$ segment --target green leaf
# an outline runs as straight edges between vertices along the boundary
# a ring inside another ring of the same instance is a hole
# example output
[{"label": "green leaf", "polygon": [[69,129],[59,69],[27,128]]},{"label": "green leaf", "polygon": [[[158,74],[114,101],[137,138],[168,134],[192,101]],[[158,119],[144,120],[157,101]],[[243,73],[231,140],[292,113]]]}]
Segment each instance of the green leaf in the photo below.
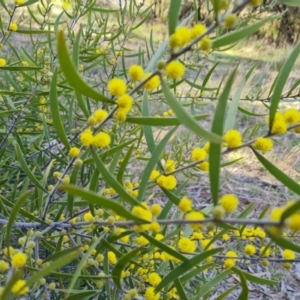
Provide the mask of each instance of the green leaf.
[{"label": "green leaf", "polygon": [[119,9],[106,9],[97,7],[93,7],[92,10],[93,11],[104,13],[114,13],[119,12]]},{"label": "green leaf", "polygon": [[[197,255],[190,259],[184,262],[178,266],[165,276],[158,286],[155,289],[157,292],[161,290],[170,283],[174,281],[177,277],[178,278],[186,272],[200,263],[208,257],[217,253],[223,250],[223,248],[217,248],[215,249],[209,250]],[[199,298],[196,299],[200,299],[200,296]]]},{"label": "green leaf", "polygon": [[[83,291],[79,290],[77,291],[71,290],[70,293],[74,293],[75,292],[75,294],[70,296],[64,299],[67,300],[74,300],[83,299],[89,296],[92,296],[96,294],[98,292],[95,290],[91,290]],[[59,289],[55,289],[59,292],[61,290]]]},{"label": "green leaf", "polygon": [[120,182],[121,185],[123,181],[123,176],[126,170],[126,168],[128,164],[131,157],[133,149],[134,149],[134,145],[132,145],[127,152],[123,160],[119,169],[117,177],[117,181]]},{"label": "green leaf", "polygon": [[271,102],[269,114],[269,128],[270,133],[274,119],[282,94],[284,87],[288,79],[290,73],[297,59],[300,52],[300,42],[299,42],[292,52],[291,54],[282,67],[278,75],[275,80],[276,80],[276,82],[274,86],[274,90],[270,101]]},{"label": "green leaf", "polygon": [[28,6],[37,2],[39,2],[39,0],[30,0],[28,1],[27,1],[24,3],[20,5],[17,6],[21,7],[24,6]]},{"label": "green leaf", "polygon": [[233,31],[228,34],[224,35],[213,40],[213,46],[212,44],[213,49],[219,48],[227,45],[235,43],[244,38],[245,38],[259,30],[263,25],[270,21],[272,21],[281,17],[283,15],[281,14],[277,14],[277,15],[265,18],[262,20],[252,25],[236,30]]},{"label": "green leaf", "polygon": [[149,161],[142,174],[141,178],[141,182],[139,188],[138,198],[136,198],[140,201],[142,201],[144,194],[146,190],[149,179],[152,171],[155,167],[159,160],[161,155],[164,150],[167,143],[171,137],[177,129],[177,127],[175,127],[169,131],[154,150]]},{"label": "green leaf", "polygon": [[198,124],[194,118],[190,116],[178,101],[175,97],[171,90],[169,88],[167,84],[163,79],[162,81],[162,87],[163,93],[167,101],[181,123],[183,124],[192,131],[198,136],[206,139],[212,142],[219,143],[223,142],[222,141],[222,137],[215,134],[207,131]]},{"label": "green leaf", "polygon": [[300,207],[300,201],[296,201],[295,203],[291,205],[286,209],[285,210],[282,215],[281,218],[281,222],[283,223],[285,219],[286,219],[296,212],[299,211]]},{"label": "green leaf", "polygon": [[225,125],[225,132],[235,127],[236,118],[238,109],[238,105],[243,89],[245,84],[245,80],[242,80],[239,85],[237,90],[233,97],[228,111],[227,114]]},{"label": "green leaf", "polygon": [[[119,215],[127,219],[135,221],[140,221],[145,222],[145,221],[135,216],[129,212],[121,205],[117,203],[112,200],[99,196],[97,193],[89,191],[84,190],[83,188],[77,187],[74,185],[60,185],[59,188],[69,193],[82,198],[86,200],[87,202],[92,204],[97,205],[106,209],[110,209],[115,212]],[[140,205],[139,202],[138,205]]]},{"label": "green leaf", "polygon": [[300,185],[288,176],[275,166],[257,151],[253,148],[251,146],[251,148],[258,159],[262,164],[273,176],[287,187],[292,191],[299,195],[300,195]]},{"label": "green leaf", "polygon": [[63,123],[60,116],[60,109],[58,101],[57,90],[57,69],[55,69],[50,86],[50,108],[54,127],[58,136],[67,149],[70,149],[70,145],[67,137],[65,131]]},{"label": "green leaf", "polygon": [[79,246],[76,246],[72,248],[68,248],[64,250],[56,252],[53,254],[46,257],[43,261],[44,263],[47,262],[54,261],[59,258],[70,254],[80,249],[81,245],[77,245]]},{"label": "green leaf", "polygon": [[54,31],[48,30],[23,30],[19,29],[15,32],[23,34],[48,34],[55,33]]},{"label": "green leaf", "polygon": [[237,269],[237,272],[235,272],[239,275],[241,282],[242,290],[238,298],[238,300],[248,300],[249,296],[249,289],[244,275],[241,271]]},{"label": "green leaf", "polygon": [[20,196],[16,203],[14,205],[10,213],[6,230],[6,246],[8,247],[10,246],[11,234],[11,230],[15,221],[18,216],[18,213],[20,209],[26,200],[33,194],[34,190],[29,190]]},{"label": "green leaf", "polygon": [[235,289],[240,285],[238,284],[234,286],[224,292],[216,298],[214,299],[217,300],[222,300],[226,298],[224,297],[226,297]]},{"label": "green leaf", "polygon": [[75,67],[70,58],[66,44],[64,33],[61,29],[58,34],[58,56],[61,67],[63,72],[64,72],[65,76],[72,88],[78,92],[86,96],[99,101],[106,103],[114,103],[114,101],[104,96],[93,89],[84,82],[78,74]]},{"label": "green leaf", "polygon": [[238,109],[240,111],[245,114],[252,116],[256,116],[259,117],[263,116],[267,116],[267,114],[258,114],[250,112],[244,109],[239,106]]},{"label": "green leaf", "polygon": [[285,238],[281,237],[277,237],[273,235],[269,232],[268,233],[269,235],[274,242],[278,245],[284,249],[289,249],[294,251],[298,253],[300,253],[300,246],[297,244],[292,243],[291,241]]},{"label": "green leaf", "polygon": [[31,66],[25,67],[21,66],[17,67],[13,66],[3,66],[5,67],[1,67],[0,69],[3,70],[16,71],[29,71],[40,70],[43,68],[39,67],[29,67]]},{"label": "green leaf", "polygon": [[78,251],[74,251],[74,253],[68,253],[68,255],[63,256],[56,260],[46,267],[45,267],[36,273],[31,276],[27,281],[27,285],[30,286],[33,284],[37,282],[43,277],[49,274],[53,271],[57,269],[61,268],[66,265],[70,262],[78,257],[79,253]]},{"label": "green leaf", "polygon": [[205,91],[213,91],[218,89],[216,88],[208,88],[203,85],[203,86],[198,85],[186,79],[185,78],[185,82],[192,87],[198,89],[196,90]]},{"label": "green leaf", "polygon": [[255,276],[247,272],[241,270],[236,267],[233,267],[232,270],[237,274],[238,274],[242,273],[245,279],[252,282],[264,285],[273,285],[278,284],[278,281],[261,278],[257,276]]},{"label": "green leaf", "polygon": [[127,192],[124,188],[113,176],[110,172],[105,166],[100,157],[98,156],[96,151],[94,147],[91,147],[91,152],[94,158],[94,160],[95,164],[99,171],[101,175],[102,174],[104,179],[110,187],[114,188],[114,189],[119,195],[121,197],[126,201],[132,205],[137,206],[141,206],[141,204]]},{"label": "green leaf", "polygon": [[[221,154],[221,144],[211,143],[209,153],[209,167],[210,187],[214,205],[218,204],[219,193],[219,189]],[[222,137],[223,133],[224,122],[226,110],[227,100],[229,96],[230,90],[233,84],[236,72],[236,68],[230,76],[220,97],[216,108],[212,125],[212,132]]]},{"label": "green leaf", "polygon": [[22,153],[22,152],[18,144],[16,142],[12,144],[14,145],[17,158],[21,165],[22,169],[26,174],[31,181],[39,188],[45,192],[47,192],[43,186],[41,185],[40,181],[36,178],[27,165]]},{"label": "green leaf", "polygon": [[182,0],[176,0],[174,1],[170,1],[169,11],[168,15],[168,19],[169,35],[172,35],[175,31],[179,17],[181,5]]},{"label": "green leaf", "polygon": [[187,258],[183,255],[177,251],[166,245],[165,243],[161,242],[148,234],[144,232],[141,232],[140,235],[144,236],[150,243],[150,244],[155,246],[156,247],[157,247],[163,251],[164,251],[170,255],[180,260],[181,261],[188,261],[188,258]]},{"label": "green leaf", "polygon": [[[177,277],[174,281],[174,285],[177,291],[178,295],[181,300],[188,300],[188,299],[184,291],[184,289],[182,285],[181,280],[178,278]],[[170,267],[171,272],[174,268],[174,266],[171,260],[169,261]]]},{"label": "green leaf", "polygon": [[85,266],[88,259],[89,259],[92,252],[100,243],[103,237],[104,236],[101,236],[97,239],[90,245],[88,250],[84,254],[84,256],[83,256],[78,264],[76,264],[76,268],[74,274],[68,288],[67,297],[71,292],[71,291],[75,285],[76,281],[77,281],[80,274],[81,274],[82,270]]},{"label": "green leaf", "polygon": [[[151,126],[177,126],[181,125],[181,123],[178,119],[178,118],[173,117],[167,118],[145,117],[132,117],[128,116],[126,119],[127,124],[128,123],[144,125]],[[197,120],[201,120],[206,118],[210,116],[208,114],[206,115],[197,115],[193,117]]]},{"label": "green leaf", "polygon": [[212,289],[217,286],[217,284],[221,281],[228,275],[233,272],[232,271],[231,269],[228,269],[217,275],[211,280],[206,284],[203,286],[202,287],[200,291],[194,299],[200,299],[205,295]]},{"label": "green leaf", "polygon": [[137,256],[137,254],[144,248],[137,248],[127,253],[120,258],[116,264],[112,271],[112,276],[113,280],[117,287],[118,287],[121,289],[122,289],[121,284],[121,273],[124,269],[127,264],[130,263],[131,259],[132,259]]},{"label": "green leaf", "polygon": [[298,0],[281,0],[278,2],[280,2],[288,6],[295,7],[300,6],[300,1]]}]

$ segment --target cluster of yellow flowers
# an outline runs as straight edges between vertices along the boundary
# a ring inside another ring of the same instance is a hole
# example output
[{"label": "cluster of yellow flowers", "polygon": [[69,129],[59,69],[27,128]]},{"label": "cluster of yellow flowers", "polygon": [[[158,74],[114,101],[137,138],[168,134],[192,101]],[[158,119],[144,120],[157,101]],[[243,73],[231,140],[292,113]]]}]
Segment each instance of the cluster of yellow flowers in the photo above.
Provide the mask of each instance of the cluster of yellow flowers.
[{"label": "cluster of yellow flowers", "polygon": [[[206,26],[203,24],[197,24],[190,28],[190,29],[184,26],[177,28],[174,34],[171,35],[169,41],[169,46],[173,49],[187,45],[191,41],[195,39],[204,34],[207,30]],[[210,38],[206,36],[200,40],[199,45],[200,50],[209,52],[210,51],[212,46],[212,42]]]}]

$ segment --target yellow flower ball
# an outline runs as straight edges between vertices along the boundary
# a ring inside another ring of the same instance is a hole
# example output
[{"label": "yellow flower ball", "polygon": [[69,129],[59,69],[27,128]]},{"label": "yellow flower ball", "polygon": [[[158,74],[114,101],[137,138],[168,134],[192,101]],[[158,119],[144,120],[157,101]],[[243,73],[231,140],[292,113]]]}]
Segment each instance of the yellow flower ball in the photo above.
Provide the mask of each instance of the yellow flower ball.
[{"label": "yellow flower ball", "polygon": [[205,33],[207,29],[205,25],[203,24],[197,24],[193,26],[190,31],[191,31],[191,39],[194,39]]},{"label": "yellow flower ball", "polygon": [[110,93],[114,96],[120,96],[126,93],[127,87],[125,82],[121,79],[118,78],[114,78],[110,80],[108,84],[108,89]]},{"label": "yellow flower ball", "polygon": [[91,126],[93,126],[97,124],[97,121],[95,117],[94,116],[90,116],[88,119],[87,123]]},{"label": "yellow flower ball", "polygon": [[27,259],[27,255],[24,253],[21,252],[17,253],[12,256],[11,263],[15,268],[22,268],[26,265]]},{"label": "yellow flower ball", "polygon": [[80,136],[80,140],[82,145],[86,147],[89,147],[93,142],[93,134],[91,130],[92,129],[87,129],[83,131]]},{"label": "yellow flower ball", "polygon": [[235,14],[230,14],[226,16],[224,20],[224,24],[226,28],[232,28],[236,26],[238,18],[237,17]]},{"label": "yellow flower ball", "polygon": [[250,244],[249,244],[244,247],[244,251],[245,255],[251,255],[255,254],[256,250],[255,246]]},{"label": "yellow flower ball", "polygon": [[273,208],[273,209],[270,216],[270,220],[273,221],[278,221],[280,220],[282,215],[284,211],[284,208],[282,207],[277,207]]},{"label": "yellow flower ball", "polygon": [[186,237],[182,237],[184,238],[180,238],[178,242],[178,247],[181,252],[191,253],[195,252],[196,248],[196,243],[190,239]]},{"label": "yellow flower ball", "polygon": [[15,23],[10,23],[9,28],[11,31],[17,31],[18,29],[18,25]]},{"label": "yellow flower ball", "polygon": [[157,222],[152,222],[150,225],[150,226],[149,230],[153,233],[159,233],[161,230],[160,224]]},{"label": "yellow flower ball", "polygon": [[70,147],[69,154],[70,156],[74,158],[78,156],[80,153],[80,149],[76,147],[72,147],[71,149]]},{"label": "yellow flower ball", "polygon": [[92,223],[96,220],[95,219],[91,212],[88,212],[84,214],[83,217],[84,221]]},{"label": "yellow flower ball", "polygon": [[164,168],[167,173],[172,172],[175,170],[175,161],[173,160],[167,160],[164,166]]},{"label": "yellow flower ball", "polygon": [[288,226],[291,230],[295,232],[300,231],[300,213],[298,212],[297,212],[292,215],[291,216],[288,221]]},{"label": "yellow flower ball", "polygon": [[183,76],[185,71],[185,67],[181,62],[177,61],[171,61],[166,67],[166,72],[169,77],[173,79],[175,79],[179,78]]},{"label": "yellow flower ball", "polygon": [[282,254],[284,259],[288,259],[292,260],[295,259],[296,256],[295,255],[294,251],[287,249],[286,248],[283,252],[283,254]]},{"label": "yellow flower ball", "polygon": [[0,273],[4,273],[5,272],[9,269],[9,265],[6,261],[2,260],[0,260]]},{"label": "yellow flower ball", "polygon": [[[160,84],[160,77],[157,75],[156,75],[151,78],[152,79],[147,80],[143,86],[144,89],[147,90],[151,91],[156,89]],[[143,77],[142,79],[145,80],[151,76],[151,73],[146,73]]]},{"label": "yellow flower ball", "polygon": [[97,122],[99,123],[105,120],[108,115],[107,111],[106,111],[102,109],[99,109],[94,112],[94,117],[95,117]]},{"label": "yellow flower ball", "polygon": [[156,180],[160,175],[160,172],[156,170],[153,170],[150,175],[150,178],[148,178],[152,181]]},{"label": "yellow flower ball", "polygon": [[21,5],[25,3],[25,0],[15,0],[15,5]]},{"label": "yellow flower ball", "polygon": [[269,247],[266,251],[265,248],[266,250],[266,246],[262,246],[260,250],[260,255],[263,257],[269,257],[270,255],[270,249]]},{"label": "yellow flower ball", "polygon": [[142,67],[138,65],[133,65],[129,68],[128,73],[130,77],[133,81],[139,81],[142,77],[144,73],[144,71]]},{"label": "yellow flower ball", "polygon": [[237,197],[235,195],[231,194],[226,194],[228,195],[224,195],[220,200],[220,205],[224,208],[226,212],[233,212],[237,208],[239,201]]},{"label": "yellow flower ball", "polygon": [[146,300],[159,300],[160,298],[160,294],[159,292],[155,293],[155,291],[154,287],[148,287],[146,290],[144,295],[145,299]]},{"label": "yellow flower ball", "polygon": [[208,52],[210,52],[212,47],[212,40],[208,37],[206,36],[201,39],[199,44],[200,50]]},{"label": "yellow flower ball", "polygon": [[6,60],[2,58],[0,58],[0,67],[4,67],[6,64]]},{"label": "yellow flower ball", "polygon": [[[185,217],[186,220],[202,220],[204,219],[204,215],[200,212],[196,211],[191,211],[193,212],[189,212]],[[202,224],[201,224],[192,223],[188,225],[194,229],[200,229],[202,226]]]},{"label": "yellow flower ball", "polygon": [[178,28],[177,28],[175,32],[175,34],[181,38],[180,45],[181,46],[183,46],[189,43],[191,39],[191,32],[187,27],[183,26]]},{"label": "yellow flower ball", "polygon": [[208,172],[209,170],[209,162],[207,161],[203,161],[205,162],[201,162],[198,166],[199,169],[204,172]]},{"label": "yellow flower ball", "polygon": [[124,94],[117,99],[116,103],[120,109],[127,113],[131,110],[133,102],[133,100],[131,96],[127,94]]},{"label": "yellow flower ball", "polygon": [[237,130],[230,130],[226,132],[224,138],[227,143],[229,149],[230,148],[235,148],[242,145],[242,137],[241,133]]},{"label": "yellow flower ball", "polygon": [[296,124],[300,122],[300,114],[298,110],[291,108],[293,109],[289,109],[284,112],[283,115],[285,122],[289,123],[290,124]]},{"label": "yellow flower ball", "polygon": [[113,264],[114,266],[117,262],[117,259],[115,253],[111,251],[108,251],[108,259],[109,263]]},{"label": "yellow flower ball", "polygon": [[272,130],[270,131],[274,134],[283,134],[287,132],[287,127],[288,129],[287,123],[283,120],[279,119],[275,119],[272,125]]},{"label": "yellow flower ball", "polygon": [[158,177],[156,181],[158,185],[159,185],[164,188],[168,190],[171,190],[175,188],[177,184],[177,181],[175,177],[171,175],[168,176],[162,175]]},{"label": "yellow flower ball", "polygon": [[254,147],[258,150],[264,151],[265,152],[270,151],[273,147],[273,142],[270,138],[258,137],[255,142],[254,145]]},{"label": "yellow flower ball", "polygon": [[161,212],[162,209],[160,204],[153,204],[151,208],[152,215],[154,216],[158,216]]},{"label": "yellow flower ball", "polygon": [[199,147],[194,149],[193,150],[191,154],[191,158],[195,161],[200,161],[205,159],[207,155],[207,152],[204,150],[206,149],[200,148]]},{"label": "yellow flower ball", "polygon": [[158,286],[159,284],[162,280],[162,279],[158,273],[154,272],[150,273],[148,276],[148,280],[149,284],[153,286],[154,287]]},{"label": "yellow flower ball", "polygon": [[22,279],[18,279],[20,280],[17,280],[13,286],[12,285],[11,291],[13,294],[21,296],[27,294],[29,290],[28,286],[26,286],[26,281]]},{"label": "yellow flower ball", "polygon": [[180,201],[178,205],[179,210],[184,213],[188,212],[192,210],[193,203],[189,198],[185,197],[183,197]]},{"label": "yellow flower ball", "polygon": [[122,109],[119,108],[114,114],[113,116],[117,121],[121,123],[126,121],[127,116],[127,112]]},{"label": "yellow flower ball", "polygon": [[93,138],[93,144],[95,147],[104,148],[109,146],[111,142],[111,138],[110,137],[107,133],[103,132],[98,132]]},{"label": "yellow flower ball", "polygon": [[181,36],[175,33],[171,35],[169,39],[169,45],[171,49],[173,49],[181,46],[182,44],[182,40]]},{"label": "yellow flower ball", "polygon": [[235,260],[233,259],[225,259],[223,266],[225,269],[229,269],[233,267],[234,267],[235,263]]}]

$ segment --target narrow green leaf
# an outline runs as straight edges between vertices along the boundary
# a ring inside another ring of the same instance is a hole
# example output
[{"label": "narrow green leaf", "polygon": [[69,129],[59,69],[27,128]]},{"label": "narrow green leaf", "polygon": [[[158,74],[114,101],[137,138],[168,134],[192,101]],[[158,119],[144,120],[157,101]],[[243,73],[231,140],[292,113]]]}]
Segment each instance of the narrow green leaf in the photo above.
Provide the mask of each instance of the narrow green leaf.
[{"label": "narrow green leaf", "polygon": [[252,282],[264,285],[273,285],[278,284],[278,281],[261,278],[239,269],[237,267],[233,267],[232,270],[237,274],[242,273],[245,279]]},{"label": "narrow green leaf", "polygon": [[239,101],[245,84],[245,80],[242,80],[239,85],[237,90],[232,99],[227,115],[225,125],[225,132],[235,127],[236,118],[237,114]]},{"label": "narrow green leaf", "polygon": [[213,46],[212,44],[213,49],[219,48],[227,45],[235,43],[244,38],[245,38],[259,30],[262,26],[268,22],[272,21],[281,17],[283,15],[281,14],[277,14],[277,15],[265,18],[260,21],[259,21],[252,25],[236,30],[233,31],[228,34],[224,35],[213,40]]},{"label": "narrow green leaf", "polygon": [[281,222],[284,222],[285,218],[286,219],[296,212],[299,211],[300,207],[300,201],[296,201],[295,203],[291,205],[286,209],[285,210],[282,215],[281,218]]},{"label": "narrow green leaf", "polygon": [[[214,205],[217,205],[219,196],[219,188],[221,156],[221,144],[211,143],[209,153],[209,167],[210,187]],[[211,131],[217,135],[222,136],[223,134],[224,121],[225,117],[227,101],[231,88],[233,84],[236,72],[236,68],[230,76],[220,97],[216,108],[212,125]]]},{"label": "narrow green leaf", "polygon": [[236,272],[239,276],[240,277],[242,290],[238,298],[238,300],[248,300],[249,296],[249,289],[244,275],[243,272],[238,269],[237,268]]},{"label": "narrow green leaf", "polygon": [[28,1],[27,1],[24,3],[20,5],[17,6],[21,7],[24,6],[28,6],[37,2],[39,2],[39,0],[30,0]]},{"label": "narrow green leaf", "polygon": [[47,262],[54,261],[59,258],[70,254],[80,249],[81,245],[77,245],[79,246],[76,246],[72,248],[67,248],[67,249],[56,252],[53,254],[46,257],[43,261],[44,263]]},{"label": "narrow green leaf", "polygon": [[162,87],[163,93],[167,101],[181,123],[183,124],[192,131],[198,136],[206,139],[212,142],[219,143],[223,142],[222,141],[222,137],[215,134],[216,133],[209,132],[207,131],[198,124],[194,118],[190,116],[178,101],[175,97],[173,93],[169,88],[167,84],[163,79],[162,81]]},{"label": "narrow green leaf", "polygon": [[[126,119],[126,122],[134,124],[137,124],[151,126],[177,126],[181,125],[181,123],[178,119],[178,118],[173,117],[167,118],[145,117],[132,117],[128,116]],[[206,118],[209,117],[208,113],[207,115],[197,115],[193,117],[197,120],[201,120]]]},{"label": "narrow green leaf", "polygon": [[274,119],[282,94],[284,87],[288,79],[290,73],[297,59],[300,52],[300,42],[299,42],[290,55],[280,70],[280,71],[276,79],[275,78],[276,82],[274,86],[274,90],[270,101],[271,101],[270,109],[269,114],[269,128],[270,133]]},{"label": "narrow green leaf", "polygon": [[134,150],[134,145],[132,145],[127,152],[124,158],[123,159],[121,166],[120,165],[117,177],[117,180],[121,185],[123,181],[123,176],[126,170],[126,168],[128,164],[132,154],[133,148]]},{"label": "narrow green leaf", "polygon": [[224,292],[216,298],[214,299],[217,300],[222,300],[226,298],[224,297],[226,297],[235,289],[240,285],[238,284],[234,286]]},{"label": "narrow green leaf", "polygon": [[36,34],[46,34],[55,33],[54,31],[48,30],[23,30],[19,29],[15,32],[23,34],[31,34],[29,35]]},{"label": "narrow green leaf", "polygon": [[180,260],[181,261],[188,261],[188,258],[187,258],[183,255],[177,251],[171,248],[164,243],[156,239],[145,232],[141,232],[140,234],[146,238],[150,243],[150,244],[155,246],[156,247],[157,247],[163,251],[164,251],[170,255]]},{"label": "narrow green leaf", "polygon": [[22,153],[22,152],[18,144],[18,143],[15,142],[14,145],[17,158],[21,165],[22,169],[33,183],[39,188],[41,189],[45,192],[47,192],[43,186],[41,185],[40,181],[36,178],[27,165]]},{"label": "narrow green leaf", "polygon": [[229,269],[227,270],[226,270],[221,273],[220,273],[211,280],[206,284],[203,286],[202,287],[200,291],[195,298],[196,299],[200,299],[205,295],[212,289],[217,286],[217,284],[221,281],[228,275],[233,272],[231,271],[233,270]]},{"label": "narrow green leaf", "polygon": [[168,17],[168,23],[169,31],[169,35],[172,35],[175,31],[179,17],[181,5],[182,0],[176,0],[174,1],[170,1]]},{"label": "narrow green leaf", "polygon": [[[180,279],[178,278],[177,277],[174,281],[174,285],[181,300],[188,300],[188,297],[186,295]],[[169,261],[171,273],[174,268],[174,266],[171,260]]]},{"label": "narrow green leaf", "polygon": [[218,89],[216,88],[208,88],[203,85],[203,86],[198,85],[186,79],[185,78],[185,82],[192,87],[198,89],[196,90],[205,91],[213,91]]},{"label": "narrow green leaf", "polygon": [[117,287],[118,287],[121,289],[122,289],[121,284],[121,273],[124,269],[127,264],[130,263],[131,259],[135,258],[137,255],[143,248],[137,248],[127,253],[120,258],[116,264],[112,271],[112,276],[113,280]]},{"label": "narrow green leaf", "polygon": [[20,196],[16,203],[14,205],[10,213],[6,230],[6,246],[8,247],[10,246],[11,234],[11,230],[16,219],[18,215],[18,213],[20,209],[26,200],[33,194],[34,190],[29,190]]},{"label": "narrow green leaf", "polygon": [[[135,216],[129,212],[121,205],[117,203],[112,200],[99,196],[96,192],[87,191],[79,187],[77,187],[73,185],[60,185],[59,187],[60,189],[79,197],[80,197],[84,199],[89,203],[96,205],[97,205],[106,209],[110,209],[115,212],[119,215],[127,219],[135,221],[141,221],[145,222],[145,221]],[[140,205],[140,203],[137,204]]]},{"label": "narrow green leaf", "polygon": [[300,1],[298,0],[282,0],[278,1],[288,6],[295,7],[299,7],[300,5]]},{"label": "narrow green leaf", "polygon": [[43,277],[49,274],[53,271],[57,269],[61,268],[66,265],[70,262],[78,257],[79,253],[78,251],[74,251],[74,253],[68,253],[68,255],[63,256],[60,258],[54,261],[49,265],[46,267],[45,267],[36,273],[31,276],[27,281],[27,285],[30,286],[35,283],[37,282]]},{"label": "narrow green leaf", "polygon": [[107,169],[99,156],[98,156],[96,151],[94,147],[91,147],[91,152],[94,158],[94,160],[95,164],[99,171],[103,176],[104,179],[110,187],[114,188],[114,189],[119,195],[121,197],[126,201],[132,205],[136,206],[140,206],[141,204],[127,192],[124,188],[113,176]]},{"label": "narrow green leaf", "polygon": [[58,101],[57,90],[57,69],[55,69],[50,86],[50,94],[49,92],[50,100],[50,108],[54,127],[58,136],[67,149],[70,149],[70,145],[67,137],[65,131],[63,123],[60,116],[60,109]]},{"label": "narrow green leaf", "polygon": [[300,245],[294,243],[287,239],[286,238],[273,236],[269,231],[268,233],[269,235],[274,242],[278,245],[284,249],[289,249],[294,251],[298,253],[300,253]]},{"label": "narrow green leaf", "polygon": [[92,10],[93,11],[104,13],[115,13],[119,12],[119,9],[106,9],[97,7],[93,7]]},{"label": "narrow green leaf", "polygon": [[32,66],[25,67],[21,66],[17,67],[13,66],[3,66],[5,67],[1,67],[1,70],[15,71],[29,71],[40,70],[43,68],[39,67],[30,67]]},{"label": "narrow green leaf", "polygon": [[[97,292],[97,290],[90,290],[84,291],[80,290],[74,291],[76,290],[71,290],[70,293],[74,293],[75,291],[75,294],[70,296],[64,299],[67,300],[74,300],[83,299],[89,296],[92,296],[96,294]],[[59,289],[55,289],[59,292],[61,290]]]},{"label": "narrow green leaf", "polygon": [[177,129],[177,127],[175,127],[169,131],[164,137],[158,145],[153,152],[149,161],[142,174],[141,178],[141,182],[139,187],[138,200],[142,201],[144,194],[146,190],[149,179],[152,171],[155,167],[156,165],[159,161],[161,155],[164,150],[167,143],[173,134]]},{"label": "narrow green leaf", "polygon": [[[208,257],[217,253],[223,250],[223,248],[218,248],[210,250],[209,250],[197,255],[190,259],[184,262],[178,266],[165,276],[158,286],[154,290],[159,291],[161,290],[170,283],[181,276],[186,272],[200,263]],[[198,299],[201,297],[197,298]]]},{"label": "narrow green leaf", "polygon": [[64,33],[61,29],[58,34],[58,56],[61,67],[70,85],[78,92],[86,96],[99,101],[107,103],[114,103],[114,101],[104,96],[93,89],[84,82],[78,74],[75,67],[70,58],[66,44]]},{"label": "narrow green leaf", "polygon": [[251,148],[258,159],[262,164],[273,176],[287,187],[292,191],[299,195],[300,195],[300,185],[288,176],[275,166],[257,151],[253,148],[251,146]]}]

